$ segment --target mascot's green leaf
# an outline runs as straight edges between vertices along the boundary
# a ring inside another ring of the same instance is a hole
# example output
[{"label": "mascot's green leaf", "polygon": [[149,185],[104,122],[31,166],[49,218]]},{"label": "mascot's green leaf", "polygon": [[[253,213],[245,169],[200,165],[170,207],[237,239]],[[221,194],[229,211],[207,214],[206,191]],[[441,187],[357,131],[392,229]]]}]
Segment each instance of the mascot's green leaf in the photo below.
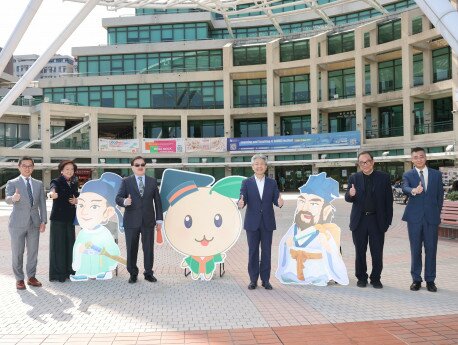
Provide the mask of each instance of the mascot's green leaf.
[{"label": "mascot's green leaf", "polygon": [[240,196],[240,190],[242,182],[247,177],[239,176],[229,176],[231,177],[226,177],[220,180],[213,185],[209,193],[215,192],[227,197],[234,199],[238,199]]}]

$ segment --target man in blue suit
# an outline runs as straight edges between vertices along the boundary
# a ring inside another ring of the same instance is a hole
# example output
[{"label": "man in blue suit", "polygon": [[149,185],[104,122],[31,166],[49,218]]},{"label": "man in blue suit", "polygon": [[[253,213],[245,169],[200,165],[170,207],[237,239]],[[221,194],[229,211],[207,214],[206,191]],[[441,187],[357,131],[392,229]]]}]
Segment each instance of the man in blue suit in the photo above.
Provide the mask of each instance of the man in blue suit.
[{"label": "man in blue suit", "polygon": [[370,275],[370,282],[373,287],[379,289],[383,288],[381,281],[381,274],[383,267],[383,252],[385,233],[391,224],[393,215],[393,198],[389,174],[384,172],[374,170],[374,159],[370,152],[364,151],[359,153],[358,157],[358,161],[361,171],[349,177],[347,193],[345,195],[345,201],[353,203],[350,216],[350,229],[352,233],[353,242],[355,246],[355,274],[358,280],[356,285],[362,288],[367,286],[368,279],[366,257],[367,245],[369,244],[372,260],[372,271]]},{"label": "man in blue suit", "polygon": [[[260,154],[255,154],[251,160],[254,176],[247,179],[242,182],[238,204],[239,209],[247,206],[244,223],[244,229],[246,230],[249,252],[248,270],[250,278],[250,283],[247,288],[251,290],[256,289],[258,277],[260,276],[263,287],[268,290],[272,290],[272,286],[269,281],[271,268],[271,254],[272,238],[273,232],[276,228],[276,223],[273,205],[277,206],[281,208],[284,202],[281,196],[275,180],[264,175],[267,169],[267,156]],[[261,261],[259,257],[259,247],[261,247]]]},{"label": "man in blue suit", "polygon": [[123,179],[121,186],[116,197],[116,203],[120,206],[125,208],[123,220],[125,231],[127,255],[127,269],[130,274],[129,283],[136,283],[139,270],[137,266],[137,259],[140,234],[144,256],[144,276],[146,281],[153,282],[157,281],[153,274],[154,252],[154,230],[155,226],[159,232],[162,228],[163,216],[161,200],[156,179],[146,175],[146,163],[143,157],[137,156],[131,160],[132,175]]},{"label": "man in blue suit", "polygon": [[424,244],[425,252],[425,264],[424,277],[427,284],[428,291],[432,292],[436,292],[437,288],[435,284],[436,272],[436,258],[438,238],[438,226],[440,222],[440,215],[443,203],[444,193],[442,181],[442,175],[439,171],[426,167],[426,154],[423,148],[417,147],[412,149],[411,158],[414,168],[404,173],[403,178],[402,190],[409,198],[402,220],[407,221],[410,246],[411,250],[411,274],[413,281],[409,289],[416,292],[421,288],[422,254],[422,247]]}]

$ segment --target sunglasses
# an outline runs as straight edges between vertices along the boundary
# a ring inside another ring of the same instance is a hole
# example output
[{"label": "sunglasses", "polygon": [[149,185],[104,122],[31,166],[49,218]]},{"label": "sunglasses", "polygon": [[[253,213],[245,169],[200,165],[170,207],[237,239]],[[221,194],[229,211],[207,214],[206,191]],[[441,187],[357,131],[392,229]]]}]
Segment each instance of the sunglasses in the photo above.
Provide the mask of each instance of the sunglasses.
[{"label": "sunglasses", "polygon": [[139,164],[134,164],[135,167],[145,167],[146,165],[146,163],[143,163]]}]

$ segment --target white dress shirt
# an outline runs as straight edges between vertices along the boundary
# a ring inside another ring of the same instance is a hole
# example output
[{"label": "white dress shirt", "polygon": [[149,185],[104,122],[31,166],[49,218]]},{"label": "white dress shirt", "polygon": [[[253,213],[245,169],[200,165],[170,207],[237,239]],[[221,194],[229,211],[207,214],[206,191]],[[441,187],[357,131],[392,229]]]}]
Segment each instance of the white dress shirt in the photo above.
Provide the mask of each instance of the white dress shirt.
[{"label": "white dress shirt", "polygon": [[265,184],[265,175],[263,178],[259,179],[258,179],[255,174],[255,179],[256,183],[259,193],[261,199],[262,199],[264,186]]}]

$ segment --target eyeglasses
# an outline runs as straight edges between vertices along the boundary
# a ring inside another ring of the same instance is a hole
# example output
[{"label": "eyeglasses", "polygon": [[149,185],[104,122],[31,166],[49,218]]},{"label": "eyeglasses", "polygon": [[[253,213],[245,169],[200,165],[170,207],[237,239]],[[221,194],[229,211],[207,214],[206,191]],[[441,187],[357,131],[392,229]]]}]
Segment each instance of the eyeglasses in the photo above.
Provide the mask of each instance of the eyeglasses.
[{"label": "eyeglasses", "polygon": [[135,167],[145,167],[146,165],[146,163],[143,163],[139,164],[134,164]]},{"label": "eyeglasses", "polygon": [[373,161],[372,160],[369,160],[365,161],[359,161],[358,164],[362,166],[371,165],[369,164]]},{"label": "eyeglasses", "polygon": [[33,165],[23,165],[23,164],[19,167],[26,168],[27,169],[32,168],[35,166]]}]

